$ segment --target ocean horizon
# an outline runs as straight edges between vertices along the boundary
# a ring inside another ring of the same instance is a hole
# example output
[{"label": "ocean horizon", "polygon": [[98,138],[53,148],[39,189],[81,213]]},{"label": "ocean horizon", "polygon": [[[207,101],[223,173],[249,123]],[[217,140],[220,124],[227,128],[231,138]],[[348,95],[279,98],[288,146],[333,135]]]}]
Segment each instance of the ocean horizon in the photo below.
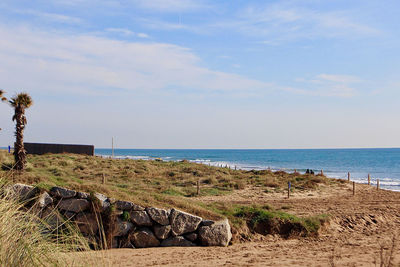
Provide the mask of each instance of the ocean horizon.
[{"label": "ocean horizon", "polygon": [[[246,170],[260,170],[264,169],[279,170],[290,172],[297,171],[303,173],[308,169],[312,170],[317,174],[323,169],[325,175],[330,178],[347,179],[347,173],[350,172],[351,176],[351,180],[360,183],[367,183],[368,174],[370,174],[372,183],[374,186],[379,178],[381,188],[396,191],[400,191],[400,148],[330,148],[326,149],[114,149],[114,157],[135,159],[150,160],[159,158],[165,161],[177,161],[186,159],[192,162],[216,166],[226,166]],[[95,154],[101,156],[111,156],[113,149],[105,148],[96,148]]]}]

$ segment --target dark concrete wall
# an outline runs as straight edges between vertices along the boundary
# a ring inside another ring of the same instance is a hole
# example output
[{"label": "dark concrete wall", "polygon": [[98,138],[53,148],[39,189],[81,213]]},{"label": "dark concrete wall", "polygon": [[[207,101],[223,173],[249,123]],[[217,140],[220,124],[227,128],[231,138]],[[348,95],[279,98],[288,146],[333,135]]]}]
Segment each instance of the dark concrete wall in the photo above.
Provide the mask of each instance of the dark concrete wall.
[{"label": "dark concrete wall", "polygon": [[92,145],[81,145],[59,144],[55,144],[35,143],[24,143],[25,150],[26,150],[28,154],[36,154],[40,155],[48,153],[54,153],[52,154],[63,153],[72,153],[79,154],[94,155],[94,146]]}]

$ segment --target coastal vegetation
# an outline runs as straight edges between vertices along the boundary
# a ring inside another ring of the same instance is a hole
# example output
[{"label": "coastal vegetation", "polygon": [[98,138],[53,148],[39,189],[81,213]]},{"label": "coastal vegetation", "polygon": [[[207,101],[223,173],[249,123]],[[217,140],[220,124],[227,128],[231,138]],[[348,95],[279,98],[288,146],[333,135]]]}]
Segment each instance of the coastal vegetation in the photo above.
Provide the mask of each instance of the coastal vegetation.
[{"label": "coastal vegetation", "polygon": [[272,209],[265,211],[265,207],[256,213],[252,205],[238,205],[216,201],[211,204],[206,204],[201,201],[203,197],[226,196],[251,187],[257,187],[266,193],[285,194],[288,182],[292,185],[291,190],[307,192],[312,189],[339,183],[339,181],[320,175],[289,173],[281,171],[275,172],[268,170],[256,171],[236,170],[193,163],[185,160],[180,162],[147,160],[117,159],[69,154],[28,155],[25,173],[11,171],[13,162],[10,154],[2,150],[0,154],[0,159],[2,163],[2,172],[9,173],[12,182],[20,182],[34,185],[44,189],[49,189],[53,186],[60,186],[84,192],[99,192],[108,196],[133,202],[143,206],[152,206],[169,208],[175,207],[206,218],[217,219],[226,217],[230,220],[235,231],[240,232],[240,228],[246,225],[256,229],[255,221],[260,221],[275,217],[284,222],[297,222],[304,226],[302,233],[306,234],[318,231],[319,224],[308,218],[298,218],[283,211],[276,211]]},{"label": "coastal vegetation", "polygon": [[81,261],[89,261],[88,257],[80,259],[80,255],[76,255],[73,262],[66,252],[84,251],[89,249],[86,241],[75,227],[66,223],[61,227],[51,230],[49,225],[57,214],[51,212],[46,216],[40,218],[33,208],[29,209],[25,208],[24,204],[14,197],[7,188],[8,185],[6,181],[7,178],[3,172],[0,177],[0,266],[82,266],[75,262]]}]

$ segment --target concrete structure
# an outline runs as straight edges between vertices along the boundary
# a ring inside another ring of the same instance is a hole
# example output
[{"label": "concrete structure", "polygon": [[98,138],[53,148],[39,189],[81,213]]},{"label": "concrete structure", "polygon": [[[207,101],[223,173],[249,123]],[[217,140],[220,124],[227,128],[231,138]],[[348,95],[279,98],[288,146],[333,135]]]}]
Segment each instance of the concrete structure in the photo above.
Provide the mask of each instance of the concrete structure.
[{"label": "concrete structure", "polygon": [[57,144],[37,143],[24,143],[25,150],[26,150],[28,154],[36,154],[40,155],[48,153],[54,153],[52,154],[63,153],[72,153],[77,154],[94,155],[94,146],[92,145],[83,145],[61,144]]}]

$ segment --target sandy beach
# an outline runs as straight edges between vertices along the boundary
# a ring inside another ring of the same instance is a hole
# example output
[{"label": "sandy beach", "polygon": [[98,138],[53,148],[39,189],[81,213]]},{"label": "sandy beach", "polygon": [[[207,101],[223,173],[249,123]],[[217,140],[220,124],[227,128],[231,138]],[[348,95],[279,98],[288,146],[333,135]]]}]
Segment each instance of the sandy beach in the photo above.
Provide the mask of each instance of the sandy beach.
[{"label": "sandy beach", "polygon": [[198,198],[206,203],[218,200],[245,204],[254,203],[267,203],[277,208],[283,206],[290,207],[290,212],[299,215],[307,215],[327,213],[331,215],[330,221],[321,229],[318,237],[296,238],[285,239],[275,235],[257,235],[250,241],[246,242],[235,240],[233,245],[226,248],[221,247],[167,248],[125,249],[116,249],[99,252],[90,252],[91,256],[99,257],[100,261],[112,266],[380,266],[381,259],[380,252],[383,247],[384,260],[388,260],[392,244],[393,238],[396,238],[394,250],[392,254],[394,266],[400,265],[400,251],[398,230],[400,229],[400,193],[383,190],[378,191],[375,187],[357,184],[355,197],[352,193],[352,184],[345,183],[334,188],[321,188],[317,191],[306,193],[294,193],[289,200],[284,194],[266,194],[256,188],[247,188],[226,196]]}]

